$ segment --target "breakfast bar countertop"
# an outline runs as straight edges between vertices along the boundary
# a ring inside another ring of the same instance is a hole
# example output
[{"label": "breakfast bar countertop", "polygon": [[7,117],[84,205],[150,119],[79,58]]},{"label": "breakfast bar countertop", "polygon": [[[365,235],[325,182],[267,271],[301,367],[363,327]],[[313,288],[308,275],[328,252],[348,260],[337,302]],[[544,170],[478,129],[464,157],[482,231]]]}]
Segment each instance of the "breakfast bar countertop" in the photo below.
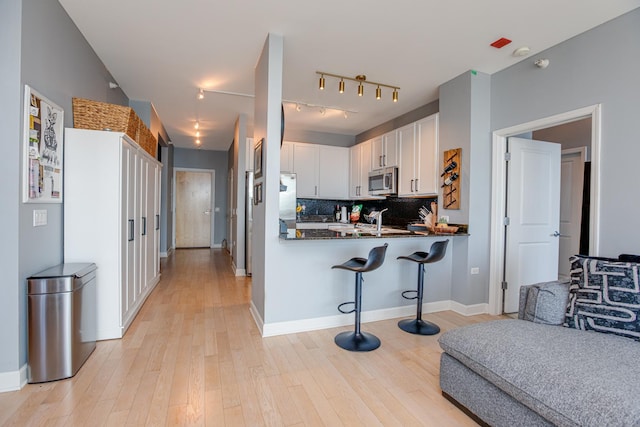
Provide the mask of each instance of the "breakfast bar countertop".
[{"label": "breakfast bar countertop", "polygon": [[385,238],[400,238],[450,236],[468,236],[468,233],[437,233],[417,231],[411,231],[406,229],[389,227],[383,227],[382,231],[378,233],[375,227],[332,227],[320,229],[298,228],[288,228],[286,233],[280,233],[280,240],[289,240],[293,241],[306,240],[352,239]]}]

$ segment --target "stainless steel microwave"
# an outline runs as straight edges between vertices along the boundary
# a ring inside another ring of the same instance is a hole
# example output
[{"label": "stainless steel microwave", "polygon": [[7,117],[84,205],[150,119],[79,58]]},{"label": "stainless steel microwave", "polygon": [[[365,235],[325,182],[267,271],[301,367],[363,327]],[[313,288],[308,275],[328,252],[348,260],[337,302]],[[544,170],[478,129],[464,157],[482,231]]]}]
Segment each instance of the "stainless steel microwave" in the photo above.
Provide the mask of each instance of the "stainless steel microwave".
[{"label": "stainless steel microwave", "polygon": [[370,195],[393,195],[397,194],[398,176],[398,167],[389,167],[387,168],[380,169],[369,172],[368,179],[368,187]]}]

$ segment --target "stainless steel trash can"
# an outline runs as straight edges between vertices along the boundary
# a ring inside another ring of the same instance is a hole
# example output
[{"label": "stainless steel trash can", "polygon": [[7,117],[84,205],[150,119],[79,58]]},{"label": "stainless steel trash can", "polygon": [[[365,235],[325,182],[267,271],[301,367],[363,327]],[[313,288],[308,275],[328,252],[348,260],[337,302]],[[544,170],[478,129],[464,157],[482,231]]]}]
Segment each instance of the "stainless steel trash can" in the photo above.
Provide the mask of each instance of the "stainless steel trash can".
[{"label": "stainless steel trash can", "polygon": [[92,263],[67,263],[53,267],[27,278],[28,320],[28,370],[27,375],[29,384],[63,379],[74,376],[96,347],[96,265]]}]

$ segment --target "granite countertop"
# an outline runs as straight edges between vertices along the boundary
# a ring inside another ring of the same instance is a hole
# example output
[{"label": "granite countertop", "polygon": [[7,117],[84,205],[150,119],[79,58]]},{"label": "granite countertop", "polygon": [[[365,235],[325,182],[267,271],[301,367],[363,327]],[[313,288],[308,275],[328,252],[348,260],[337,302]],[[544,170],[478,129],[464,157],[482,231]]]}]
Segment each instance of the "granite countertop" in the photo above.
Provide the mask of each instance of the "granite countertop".
[{"label": "granite countertop", "polygon": [[280,233],[280,239],[285,240],[320,240],[339,239],[386,238],[406,238],[442,236],[468,236],[468,233],[430,233],[419,231],[411,231],[406,229],[398,228],[384,227],[382,233],[377,233],[376,227],[368,228],[367,227],[354,229],[345,225],[345,231],[339,229],[339,227],[332,229],[308,229],[288,228],[286,233]]}]

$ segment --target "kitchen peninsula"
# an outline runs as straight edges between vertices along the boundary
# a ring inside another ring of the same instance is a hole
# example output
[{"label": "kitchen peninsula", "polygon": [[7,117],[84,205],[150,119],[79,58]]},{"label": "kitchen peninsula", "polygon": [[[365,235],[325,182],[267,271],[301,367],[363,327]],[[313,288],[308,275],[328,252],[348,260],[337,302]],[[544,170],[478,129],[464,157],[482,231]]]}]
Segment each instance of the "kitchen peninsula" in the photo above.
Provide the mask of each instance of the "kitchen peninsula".
[{"label": "kitchen peninsula", "polygon": [[379,235],[368,228],[360,233],[347,233],[326,229],[297,228],[279,236],[280,253],[286,262],[279,274],[279,281],[269,284],[271,295],[278,295],[277,300],[270,300],[273,315],[269,323],[263,324],[253,306],[251,310],[262,330],[263,337],[311,330],[353,325],[353,314],[346,315],[338,313],[337,306],[341,303],[353,300],[353,274],[347,271],[330,268],[353,257],[366,257],[371,248],[388,243],[384,265],[375,271],[364,275],[362,321],[367,322],[395,318],[415,316],[415,301],[403,299],[401,293],[406,290],[415,289],[417,278],[416,266],[396,258],[418,251],[428,251],[433,242],[450,239],[449,248],[444,259],[427,267],[425,279],[424,313],[453,309],[462,312],[467,312],[467,308],[451,300],[452,276],[457,243],[467,239],[467,234],[441,235],[418,233],[406,230],[387,228]]}]

